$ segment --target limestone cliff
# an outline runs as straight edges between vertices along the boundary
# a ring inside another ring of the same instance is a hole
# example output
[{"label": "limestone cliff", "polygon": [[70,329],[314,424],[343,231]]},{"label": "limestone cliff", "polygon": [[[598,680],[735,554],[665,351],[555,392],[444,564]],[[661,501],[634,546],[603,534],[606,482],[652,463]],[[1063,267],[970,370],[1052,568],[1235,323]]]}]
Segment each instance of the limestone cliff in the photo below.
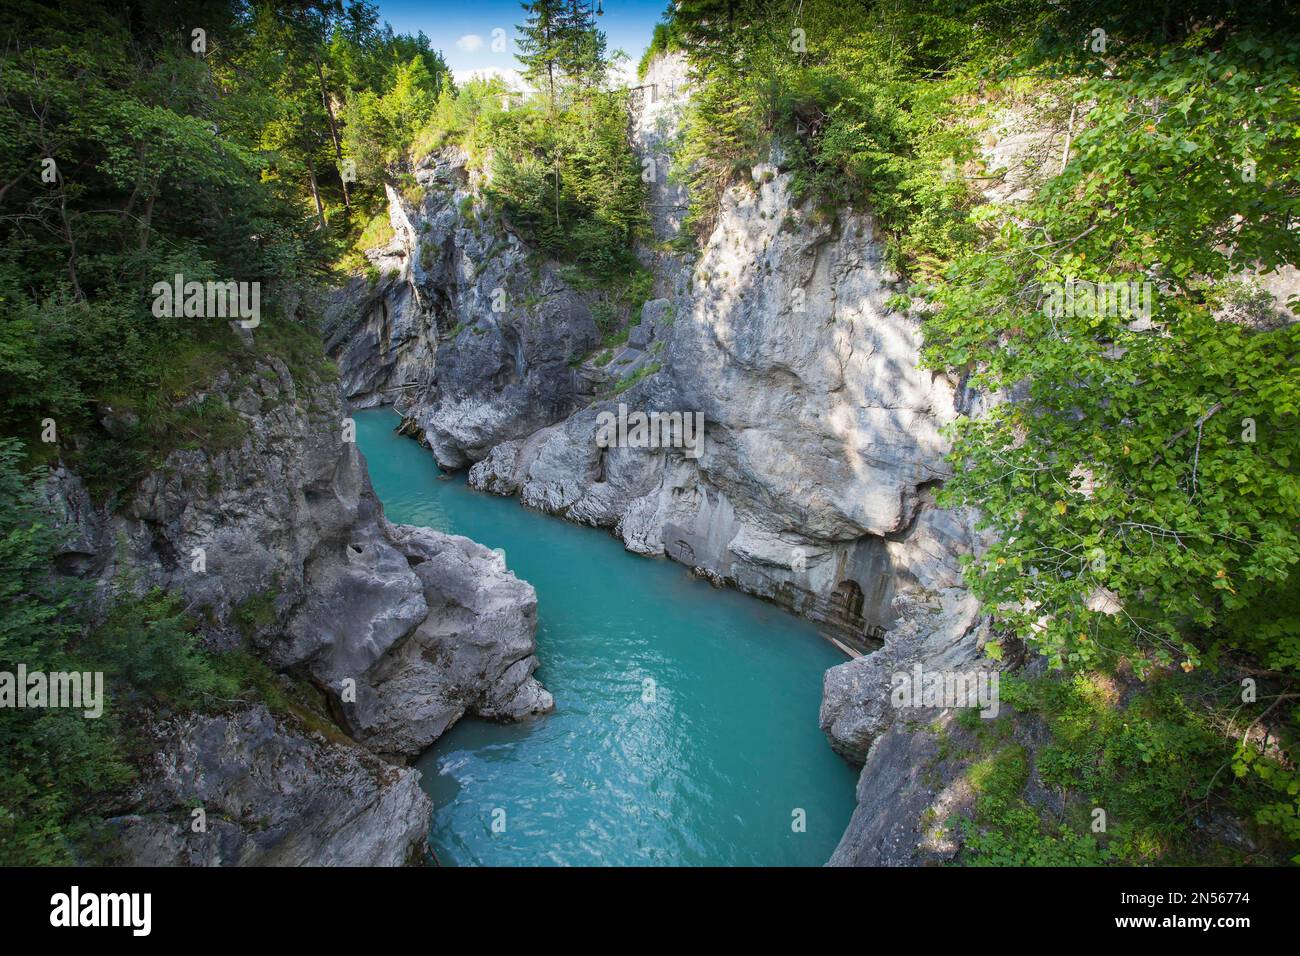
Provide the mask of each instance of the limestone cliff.
[{"label": "limestone cliff", "polygon": [[[375,753],[401,761],[424,750],[465,713],[510,719],[551,709],[551,697],[535,679],[535,594],[489,550],[466,539],[388,523],[370,485],[363,458],[349,439],[335,383],[300,384],[278,357],[255,359],[246,374],[223,373],[193,401],[216,400],[235,412],[245,428],[243,440],[224,451],[178,450],[113,506],[94,504],[77,475],[61,470],[52,475],[47,492],[72,534],[59,565],[95,583],[102,602],[114,589],[162,587],[182,595],[213,647],[245,646],[276,670],[308,680],[323,694],[346,735],[314,740],[293,722],[254,708],[225,717],[176,719],[156,728],[156,754],[137,818],[128,825],[130,852],[149,862],[401,863],[422,846],[430,808],[413,772],[376,759]],[[226,822],[200,847],[187,837],[176,807],[197,800]]]},{"label": "limestone cliff", "polygon": [[[147,728],[157,748],[136,791],[136,811],[114,821],[125,861],[135,865],[337,865],[394,866],[419,859],[432,807],[418,784],[418,771],[390,764],[357,747],[328,741],[271,716],[263,706],[227,715],[175,718]],[[203,811],[202,827],[196,827],[195,808]]]},{"label": "limestone cliff", "polygon": [[[437,327],[454,331],[394,401],[445,468],[470,466],[470,484],[581,523],[609,527],[636,553],[670,556],[716,581],[773,600],[868,648],[893,624],[892,598],[901,585],[917,585],[939,595],[960,586],[956,559],[970,547],[969,519],[932,508],[932,490],[946,472],[940,428],[955,415],[955,389],[943,377],[918,368],[919,320],[889,306],[894,286],[869,212],[845,212],[829,221],[792,200],[790,174],[766,164],[725,194],[713,233],[697,256],[669,250],[686,200],[666,161],[688,85],[684,61],[675,54],[656,63],[634,99],[630,141],[654,170],[649,191],[652,237],[641,249],[664,296],[646,303],[625,344],[594,352],[595,330],[586,304],[548,263],[528,269],[529,251],[500,218],[483,222],[472,212],[476,193],[461,156],[443,151],[420,164],[426,197],[416,209],[394,196],[395,245],[375,255],[375,264],[403,263],[380,312],[395,316],[426,302]],[[644,411],[702,411],[707,428],[703,456],[694,461],[676,450],[600,449],[594,441],[598,415],[620,404]],[[336,333],[331,348],[360,400],[375,394],[368,384],[381,374],[367,324],[363,335]],[[377,355],[404,354],[401,336],[389,338]],[[376,309],[361,302],[351,313],[354,324]],[[421,324],[405,317],[393,329]]]},{"label": "limestone cliff", "polygon": [[[890,671],[917,661],[957,667],[977,657],[984,619],[960,580],[959,561],[977,545],[972,515],[938,509],[933,496],[947,474],[942,428],[975,398],[941,375],[919,367],[920,318],[893,305],[899,283],[883,261],[883,245],[869,210],[842,210],[829,217],[796,200],[779,154],[726,191],[704,247],[684,253],[677,238],[686,199],[668,161],[690,83],[682,57],[658,59],[633,99],[629,141],[649,175],[649,233],[638,254],[655,272],[655,293],[622,343],[598,349],[589,307],[497,217],[479,218],[475,184],[462,156],[444,151],[419,164],[425,199],[414,206],[394,195],[392,218],[398,238],[371,258],[380,267],[400,263],[379,305],[354,299],[349,322],[341,322],[330,346],[357,400],[370,401],[390,368],[411,368],[393,402],[444,467],[470,467],[469,484],[576,522],[608,528],[636,553],[672,558],[721,586],[731,586],[783,605],[864,651],[885,648],[828,673],[822,724],[835,748],[859,763],[893,722],[886,703]],[[706,438],[698,458],[679,448],[598,447],[598,416],[621,405],[638,411],[703,412]],[[419,369],[403,332],[391,331],[374,350],[375,316],[422,308],[432,319],[398,318],[389,327],[451,329]]]},{"label": "limestone cliff", "polygon": [[409,415],[441,465],[455,469],[473,464],[501,442],[526,436],[566,416],[584,402],[584,386],[572,363],[595,347],[599,336],[589,297],[570,288],[555,265],[537,259],[499,216],[482,210],[483,197],[459,150],[447,149],[422,160],[415,171],[425,195],[416,205],[389,188],[394,238],[388,247],[371,252],[371,261],[385,277],[370,291],[360,279],[342,292],[328,316],[327,349],[340,368],[344,398],[357,407],[389,402]]}]

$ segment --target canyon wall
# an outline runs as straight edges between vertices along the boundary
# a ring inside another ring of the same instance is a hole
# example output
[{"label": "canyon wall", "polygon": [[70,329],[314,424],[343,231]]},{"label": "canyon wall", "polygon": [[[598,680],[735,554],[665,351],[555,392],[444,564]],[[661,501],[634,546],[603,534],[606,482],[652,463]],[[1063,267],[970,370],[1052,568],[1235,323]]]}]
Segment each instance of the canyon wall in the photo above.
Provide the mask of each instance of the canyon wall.
[{"label": "canyon wall", "polygon": [[[419,164],[425,195],[415,206],[393,194],[394,243],[371,256],[378,266],[401,263],[387,287],[354,307],[331,341],[350,402],[371,402],[385,368],[401,368],[408,345],[398,331],[371,347],[382,328],[374,317],[429,307],[434,319],[423,324],[450,332],[418,349],[435,357],[393,401],[444,468],[470,467],[470,484],[577,522],[610,528],[633,552],[671,557],[712,580],[782,604],[866,650],[894,624],[893,597],[903,587],[920,587],[939,599],[960,585],[956,559],[970,548],[969,519],[933,508],[933,491],[947,473],[940,429],[956,415],[953,384],[918,366],[919,320],[889,304],[897,280],[884,265],[874,221],[868,212],[848,212],[826,220],[791,196],[791,174],[766,163],[724,195],[712,234],[702,250],[684,253],[673,247],[687,200],[667,161],[689,85],[684,60],[676,54],[657,61],[633,98],[630,141],[655,172],[649,186],[650,232],[639,253],[655,270],[657,298],[645,303],[625,342],[599,348],[588,299],[565,284],[560,269],[538,261],[500,218],[484,222],[463,156],[445,150]],[[600,412],[617,412],[620,403],[635,411],[702,412],[705,424],[704,452],[697,460],[676,449],[598,448],[595,439]],[[391,330],[422,326],[409,316],[390,321]]]},{"label": "canyon wall", "polygon": [[[888,704],[889,674],[912,665],[958,669],[978,659],[986,622],[961,582],[959,560],[977,546],[973,515],[936,508],[933,496],[948,472],[942,428],[977,399],[940,374],[919,367],[920,317],[893,305],[899,282],[883,260],[883,246],[870,211],[843,210],[826,217],[796,198],[779,154],[724,192],[710,236],[699,250],[677,241],[688,199],[669,162],[690,88],[685,61],[675,54],[656,60],[632,101],[628,139],[648,170],[648,230],[637,255],[654,273],[654,292],[623,341],[601,345],[588,298],[565,283],[561,268],[538,260],[500,215],[483,216],[482,186],[456,150],[442,150],[418,164],[419,202],[390,193],[394,241],[370,257],[389,278],[364,294],[341,299],[330,351],[340,365],[346,399],[359,405],[390,400],[444,468],[469,468],[469,484],[575,522],[607,528],[635,553],[672,558],[710,580],[778,603],[867,654],[827,672],[821,721],[832,747],[856,763],[866,762],[859,808],[835,862],[893,862],[916,850],[916,839],[884,860],[846,848],[886,843],[869,837],[872,805],[910,805],[876,791],[899,775],[912,745],[872,748],[889,737],[897,714]],[[615,415],[623,411],[703,413],[704,442],[698,457],[683,448],[600,447],[596,439],[603,412]]]},{"label": "canyon wall", "polygon": [[[111,506],[93,502],[80,477],[60,468],[48,481],[47,494],[69,535],[58,566],[94,584],[101,607],[111,595],[163,588],[181,595],[210,647],[247,650],[275,670],[315,688],[329,713],[310,727],[292,714],[270,714],[261,703],[232,701],[229,713],[160,720],[150,730],[155,752],[137,796],[137,809],[120,820],[127,859],[143,863],[401,863],[421,853],[432,808],[404,760],[420,753],[465,713],[509,719],[550,710],[553,701],[535,678],[536,596],[531,586],[513,577],[495,553],[467,539],[388,523],[372,490],[362,456],[348,436],[335,382],[296,380],[279,357],[249,358],[244,373],[224,372],[191,402],[217,401],[238,416],[244,437],[225,450],[179,449]],[[222,823],[202,834],[190,833],[190,808],[197,802]]]}]

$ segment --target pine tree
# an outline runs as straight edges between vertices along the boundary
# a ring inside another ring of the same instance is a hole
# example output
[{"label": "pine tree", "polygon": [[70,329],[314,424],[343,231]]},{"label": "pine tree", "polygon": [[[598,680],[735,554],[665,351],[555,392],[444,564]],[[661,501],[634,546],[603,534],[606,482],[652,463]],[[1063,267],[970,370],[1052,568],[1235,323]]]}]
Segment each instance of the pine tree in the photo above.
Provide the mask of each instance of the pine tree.
[{"label": "pine tree", "polygon": [[741,53],[747,36],[753,23],[760,18],[756,16],[759,5],[751,0],[679,0],[671,10],[668,20],[673,26],[678,40],[690,53],[693,61],[703,64],[732,65]]},{"label": "pine tree", "polygon": [[596,28],[594,9],[588,0],[569,0],[560,15],[558,37],[558,65],[561,75],[576,86],[584,90],[593,88],[601,84],[605,77],[605,56],[606,42],[604,33]]},{"label": "pine tree", "polygon": [[[564,0],[535,0],[522,6],[528,14],[526,22],[519,27],[520,37],[518,44],[522,52],[515,56],[525,68],[525,77],[535,86],[540,86],[545,78],[548,97],[548,110],[553,120],[556,108],[556,84],[562,52],[561,43],[561,28],[565,11]],[[558,150],[553,148],[551,162],[554,185],[554,207],[557,231],[560,226],[560,170]]]},{"label": "pine tree", "polygon": [[544,86],[548,93],[550,108],[554,110],[556,99],[556,83],[561,55],[560,40],[560,29],[565,13],[565,0],[534,0],[521,6],[528,14],[525,23],[519,26],[520,37],[517,42],[521,52],[515,56],[524,68],[524,76],[533,85],[540,88]]}]

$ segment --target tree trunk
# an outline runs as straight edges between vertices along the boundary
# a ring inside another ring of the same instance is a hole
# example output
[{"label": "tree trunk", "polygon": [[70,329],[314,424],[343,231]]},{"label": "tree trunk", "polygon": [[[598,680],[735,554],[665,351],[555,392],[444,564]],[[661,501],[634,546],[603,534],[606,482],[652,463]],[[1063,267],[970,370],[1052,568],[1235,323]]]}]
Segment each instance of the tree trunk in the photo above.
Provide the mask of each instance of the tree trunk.
[{"label": "tree trunk", "polygon": [[[560,189],[559,158],[558,147],[553,153],[554,197],[556,224],[556,229],[560,229],[559,197]],[[552,129],[556,128],[554,120],[556,109],[555,81],[554,76],[554,60],[548,60],[548,76],[550,111],[552,122]]]},{"label": "tree trunk", "polygon": [[139,243],[139,251],[144,252],[147,248],[151,233],[151,220],[157,193],[157,182],[150,185],[150,192],[145,205],[144,213],[141,219],[141,223]]},{"label": "tree trunk", "polygon": [[1064,172],[1069,160],[1072,143],[1077,107],[1077,102],[1072,107],[1069,119],[1059,174]]},{"label": "tree trunk", "polygon": [[311,189],[317,210],[319,224],[318,228],[323,228],[326,224],[321,198],[319,193],[318,184],[313,162],[309,153],[306,158],[309,174]]},{"label": "tree trunk", "polygon": [[63,180],[60,174],[59,208],[64,232],[64,237],[69,249],[67,268],[70,280],[77,300],[85,302],[85,296],[80,286],[77,271],[77,259],[78,255],[76,241],[67,213],[66,200],[66,191]]},{"label": "tree trunk", "polygon": [[328,94],[321,62],[317,60],[316,64],[319,78],[322,103],[326,113],[331,136],[339,169],[345,208],[350,209],[350,198],[348,184],[342,173],[343,157],[340,138],[338,133],[337,122]]}]

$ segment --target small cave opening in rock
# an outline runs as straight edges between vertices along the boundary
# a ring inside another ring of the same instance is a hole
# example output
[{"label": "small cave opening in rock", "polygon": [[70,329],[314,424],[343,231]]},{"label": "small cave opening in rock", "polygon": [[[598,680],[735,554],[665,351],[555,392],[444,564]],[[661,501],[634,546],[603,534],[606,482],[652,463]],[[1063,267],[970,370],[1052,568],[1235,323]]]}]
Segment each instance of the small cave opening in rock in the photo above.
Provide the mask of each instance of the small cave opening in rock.
[{"label": "small cave opening in rock", "polygon": [[864,594],[860,585],[855,581],[846,579],[838,584],[832,593],[831,598],[832,607],[845,623],[856,625],[861,621],[864,602]]},{"label": "small cave opening in rock", "polygon": [[173,570],[179,566],[180,560],[177,550],[173,544],[160,530],[155,528],[152,533],[152,539],[153,545],[163,567]]},{"label": "small cave opening in rock", "polygon": [[458,319],[452,299],[447,287],[441,284],[436,284],[428,292],[429,308],[433,317],[434,330],[439,335],[449,332],[456,326]]}]

